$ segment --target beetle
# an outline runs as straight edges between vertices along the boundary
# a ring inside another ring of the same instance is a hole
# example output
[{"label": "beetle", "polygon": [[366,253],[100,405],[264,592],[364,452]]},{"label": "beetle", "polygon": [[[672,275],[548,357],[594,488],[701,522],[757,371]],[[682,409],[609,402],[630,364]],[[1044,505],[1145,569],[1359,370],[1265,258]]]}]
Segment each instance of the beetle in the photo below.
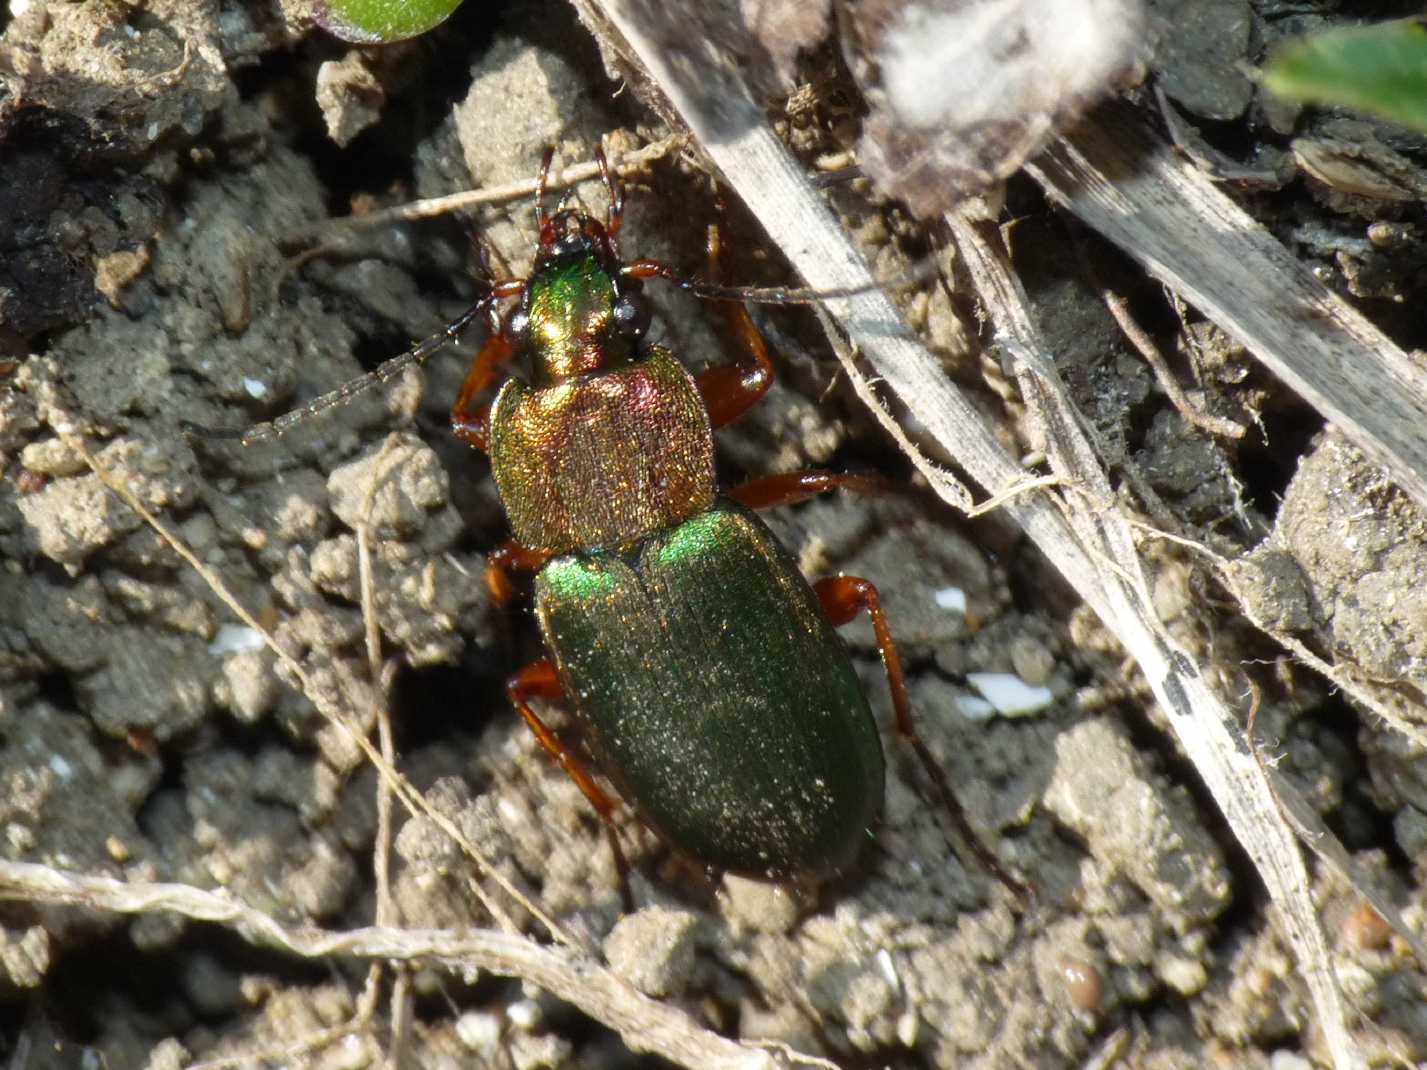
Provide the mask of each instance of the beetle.
[{"label": "beetle", "polygon": [[[765,477],[720,494],[715,477],[712,433],[745,413],[773,384],[775,367],[743,303],[718,302],[743,359],[693,376],[668,349],[650,342],[641,284],[657,277],[715,299],[738,291],[690,280],[657,260],[624,260],[618,243],[625,196],[600,149],[595,152],[609,202],[603,222],[578,209],[545,209],[553,147],[541,161],[535,207],[538,247],[529,277],[484,284],[476,302],[442,330],[372,373],[378,381],[428,356],[485,315],[492,329],[468,370],[450,414],[456,437],[486,453],[514,536],[489,554],[485,583],[499,605],[514,597],[512,571],[534,570],[534,608],[547,653],[509,677],[506,694],[540,743],[578,785],[603,822],[628,905],[627,867],[614,820],[616,802],[535,710],[533,699],[565,704],[577,722],[594,763],[641,819],[678,854],[712,869],[774,880],[826,878],[846,871],[875,831],[884,799],[885,763],[879,732],[845,646],[833,629],[866,611],[873,624],[900,735],[911,744],[948,814],[983,865],[1023,900],[1029,895],[972,832],[942,770],[917,734],[900,659],[874,584],[844,574],[809,583],[755,512],[836,489],[876,493],[881,483],[858,475],[816,470]],[[356,391],[350,384],[260,432],[266,434]],[[527,363],[525,378],[505,373],[516,360]],[[717,230],[712,230],[709,260],[717,262]],[[504,374],[493,401],[482,401]]]}]

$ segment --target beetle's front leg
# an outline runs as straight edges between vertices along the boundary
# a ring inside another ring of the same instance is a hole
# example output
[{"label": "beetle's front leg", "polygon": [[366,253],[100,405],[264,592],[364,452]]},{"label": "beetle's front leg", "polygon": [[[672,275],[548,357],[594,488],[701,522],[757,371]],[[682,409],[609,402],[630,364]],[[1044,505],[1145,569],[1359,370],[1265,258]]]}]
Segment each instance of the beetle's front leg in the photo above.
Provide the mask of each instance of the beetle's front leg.
[{"label": "beetle's front leg", "polygon": [[[696,377],[696,385],[708,411],[712,428],[718,429],[736,420],[767,393],[775,380],[775,370],[765,343],[743,303],[732,300],[715,302],[728,330],[745,354],[745,359],[731,365],[719,365],[707,369]],[[672,268],[656,260],[644,259],[626,263],[621,273],[635,279],[662,278],[683,286],[689,285],[689,281]],[[708,231],[709,277],[715,281],[721,280],[721,231],[713,224]]]},{"label": "beetle's front leg", "polygon": [[564,697],[554,665],[547,657],[528,664],[507,680],[507,694],[541,745],[558,763],[591,803],[604,826],[616,865],[623,908],[626,913],[633,913],[634,906],[628,878],[628,864],[620,843],[613,817],[616,803],[596,782],[585,767],[533,710],[529,703],[530,698],[537,697],[553,702],[561,702]]},{"label": "beetle's front leg", "polygon": [[911,745],[958,831],[983,866],[1028,907],[1035,900],[1032,889],[1009,874],[995,854],[980,839],[972,828],[942,769],[916,730],[903,669],[876,587],[869,581],[857,577],[841,575],[816,581],[814,589],[824,612],[834,626],[839,627],[848,623],[864,610],[869,614],[888,681],[899,735]]},{"label": "beetle's front leg", "polygon": [[792,504],[838,489],[865,495],[885,494],[891,486],[880,477],[850,473],[841,473],[823,469],[810,469],[795,472],[768,476],[749,481],[727,492],[729,497],[750,509],[761,510]]},{"label": "beetle's front leg", "polygon": [[487,445],[490,405],[477,403],[477,399],[481,397],[514,354],[514,347],[503,330],[490,336],[472,362],[451,411],[451,429],[460,440],[485,452]]},{"label": "beetle's front leg", "polygon": [[708,410],[712,428],[717,429],[735,421],[767,393],[775,380],[774,368],[764,341],[743,304],[736,302],[719,302],[718,307],[728,329],[743,349],[747,359],[731,365],[719,365],[707,369],[697,376],[696,384]]}]

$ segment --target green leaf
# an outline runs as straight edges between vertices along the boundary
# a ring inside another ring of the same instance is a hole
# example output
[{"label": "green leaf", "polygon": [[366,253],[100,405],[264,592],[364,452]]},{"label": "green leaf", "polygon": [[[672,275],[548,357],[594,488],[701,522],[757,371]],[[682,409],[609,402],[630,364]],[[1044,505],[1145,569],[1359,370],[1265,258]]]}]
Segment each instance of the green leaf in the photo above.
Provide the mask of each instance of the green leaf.
[{"label": "green leaf", "polygon": [[1333,31],[1292,40],[1276,50],[1262,72],[1263,84],[1278,96],[1308,102],[1343,106],[1368,112],[1427,133],[1427,28],[1420,19],[1410,19]]},{"label": "green leaf", "polygon": [[342,39],[359,43],[387,43],[415,36],[436,26],[451,14],[462,0],[318,0],[317,19],[323,27]]}]

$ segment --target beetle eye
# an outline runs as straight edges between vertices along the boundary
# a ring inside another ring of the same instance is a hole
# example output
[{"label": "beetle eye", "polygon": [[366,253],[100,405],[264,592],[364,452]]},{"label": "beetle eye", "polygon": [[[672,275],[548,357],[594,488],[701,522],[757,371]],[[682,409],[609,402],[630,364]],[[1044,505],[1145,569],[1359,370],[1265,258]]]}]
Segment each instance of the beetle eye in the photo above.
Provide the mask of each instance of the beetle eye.
[{"label": "beetle eye", "polygon": [[518,344],[524,341],[529,329],[529,313],[523,308],[518,308],[511,313],[507,326],[507,334],[511,341]]},{"label": "beetle eye", "polygon": [[643,337],[650,324],[650,314],[642,299],[636,294],[626,293],[620,295],[614,306],[613,313],[615,325],[625,336],[636,340]]}]

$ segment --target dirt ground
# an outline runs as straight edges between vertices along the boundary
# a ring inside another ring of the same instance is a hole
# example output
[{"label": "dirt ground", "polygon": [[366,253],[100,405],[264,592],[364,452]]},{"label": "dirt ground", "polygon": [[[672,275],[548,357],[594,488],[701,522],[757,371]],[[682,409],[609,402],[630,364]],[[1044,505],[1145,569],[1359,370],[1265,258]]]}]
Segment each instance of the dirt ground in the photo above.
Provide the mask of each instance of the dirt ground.
[{"label": "dirt ground", "polygon": [[[469,861],[433,817],[394,812],[388,895],[377,891],[382,817],[374,768],[201,576],[99,480],[70,430],[219,576],[324,693],[339,693],[369,728],[367,673],[357,531],[367,524],[397,766],[506,876],[634,986],[726,1037],[776,1040],[844,1067],[1305,1067],[1325,1063],[1304,985],[1250,866],[1114,640],[1004,519],[965,520],[937,501],[853,396],[810,312],[757,309],[781,381],[749,417],[719,437],[723,481],[814,466],[877,472],[894,485],[878,498],[828,497],[769,517],[810,576],[843,571],[876,581],[903,651],[922,728],[977,829],[1039,896],[1029,910],[956,849],[914,757],[898,744],[870,626],[845,631],[887,742],[885,821],[857,871],[817,889],[726,878],[714,889],[629,821],[636,913],[625,916],[599,821],[509,708],[503,679],[539,652],[529,612],[492,607],[481,582],[485,554],[507,535],[484,457],[453,440],[445,419],[481,330],[452,353],[248,448],[220,435],[296,408],[437,330],[474,299],[469,228],[452,218],[333,230],[322,223],[425,197],[531,179],[549,143],[568,161],[658,141],[671,131],[604,73],[588,35],[558,0],[466,9],[426,39],[365,51],[285,21],[276,4],[14,0],[0,17],[0,653],[0,857],[72,873],[218,889],[290,927],[457,929],[492,926]],[[1016,178],[1006,190],[1017,261],[1065,380],[1138,493],[1252,577],[1257,616],[1410,695],[1425,724],[1427,545],[1421,513],[1379,470],[1218,331]],[[531,985],[444,963],[385,973],[364,1013],[367,963],[339,955],[303,958],[156,907],[127,914],[5,890],[0,913],[0,1057],[9,1067],[378,1066],[602,1067],[657,1063],[613,1029]],[[1332,185],[1324,151],[1426,181],[1427,139],[1349,115],[1293,109],[1266,99],[1242,73],[1277,38],[1334,23],[1335,3],[1160,0],[1154,26],[1176,28],[1152,67],[1184,123],[1217,152],[1274,179],[1234,193],[1259,220],[1408,350],[1427,346],[1422,199]],[[1427,872],[1427,758],[1421,745],[1372,719],[1249,624],[1192,555],[1166,542],[1155,552],[1157,608],[1176,636],[1261,695],[1255,737],[1419,932]],[[1362,1049],[1377,1066],[1427,1064],[1427,969],[1331,871],[1316,866],[1314,891]],[[760,286],[793,281],[736,201],[724,206],[692,154],[673,153],[630,180],[624,250],[700,271],[707,223],[726,219],[728,278]],[[978,343],[977,309],[952,280],[898,298],[948,369],[1019,444],[1018,402]],[[803,60],[804,91],[769,112],[811,171],[856,142],[856,96],[831,45]],[[1122,292],[1201,406],[1252,427],[1239,443],[1186,423],[1107,313],[1092,279]],[[938,238],[857,181],[827,192],[879,265],[920,257]],[[651,284],[659,340],[698,368],[728,359],[733,345],[708,305]],[[531,199],[514,197],[470,214],[499,274],[524,272],[534,244]],[[592,182],[577,197],[602,215],[604,190]]]}]

